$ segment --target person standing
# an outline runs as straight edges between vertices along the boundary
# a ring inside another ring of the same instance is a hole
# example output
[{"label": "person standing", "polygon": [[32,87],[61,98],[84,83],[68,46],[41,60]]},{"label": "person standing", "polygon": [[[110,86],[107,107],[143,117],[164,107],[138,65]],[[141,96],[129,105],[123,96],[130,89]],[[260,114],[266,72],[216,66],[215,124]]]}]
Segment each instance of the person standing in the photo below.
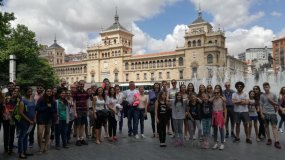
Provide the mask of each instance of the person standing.
[{"label": "person standing", "polygon": [[62,89],[58,91],[59,97],[58,101],[57,99],[56,101],[57,113],[57,117],[55,125],[55,133],[56,149],[59,150],[60,148],[60,137],[62,140],[62,147],[64,148],[68,148],[67,145],[67,132],[69,120],[69,116],[70,110],[68,101],[66,99],[66,90],[64,89]]},{"label": "person standing", "polygon": [[167,100],[167,92],[159,92],[158,98],[155,102],[155,114],[157,125],[157,129],[159,134],[160,146],[161,147],[166,147],[166,142],[165,144],[166,138],[166,126],[168,118],[167,115],[167,107],[168,109]]},{"label": "person standing", "polygon": [[209,147],[209,141],[211,130],[211,126],[212,110],[212,104],[209,100],[209,98],[207,94],[205,92],[202,96],[202,102],[200,110],[201,121],[203,130],[203,146],[201,146],[205,149],[208,149]]},{"label": "person standing", "polygon": [[[45,93],[38,101],[36,106],[36,110],[37,114],[36,113],[37,127],[38,143],[40,151],[40,153],[48,151],[49,145],[50,134],[51,126],[53,120],[56,113],[56,104],[52,95],[52,88],[47,87],[45,91]],[[43,137],[45,141],[43,145]]]},{"label": "person standing", "polygon": [[261,95],[260,100],[261,112],[261,116],[265,121],[265,129],[267,140],[267,145],[271,145],[272,143],[270,136],[269,124],[271,124],[273,134],[274,138],[274,146],[279,149],[281,149],[281,146],[278,139],[277,122],[278,122],[276,113],[278,109],[280,109],[278,104],[277,101],[277,97],[274,93],[270,92],[270,85],[268,82],[264,82],[263,85],[264,93]]},{"label": "person standing", "polygon": [[246,137],[246,143],[251,144],[252,142],[250,139],[248,129],[249,131],[249,119],[250,121],[249,115],[249,111],[248,107],[249,101],[248,96],[243,90],[245,86],[243,82],[240,81],[235,84],[235,88],[237,89],[237,92],[232,94],[232,101],[234,105],[235,122],[236,128],[236,137],[235,137],[233,142],[239,142],[240,140],[240,125],[241,121],[243,122],[244,130]]},{"label": "person standing", "polygon": [[[138,123],[140,123],[140,127],[141,135],[142,138],[145,138],[144,131],[144,121],[147,116],[147,108],[148,100],[148,96],[144,94],[144,90],[143,86],[140,86],[139,89],[139,95],[138,97],[139,101],[138,110],[138,114],[137,118],[139,118],[135,121],[139,122],[136,124],[138,125]],[[139,139],[138,133],[136,136],[136,139]],[[136,127],[138,128],[138,126]]]},{"label": "person standing", "polygon": [[106,100],[103,88],[101,87],[99,87],[96,92],[95,95],[97,95],[93,97],[93,112],[96,124],[96,144],[101,144],[102,140],[101,139],[101,129],[108,116],[108,111],[106,111]]},{"label": "person standing", "polygon": [[3,114],[3,118],[4,142],[4,148],[5,152],[11,155],[13,151],[14,145],[13,146],[14,141],[15,131],[15,121],[13,115],[15,109],[18,104],[19,106],[19,104],[21,100],[19,98],[19,90],[17,89],[10,89],[9,91],[10,95],[9,93],[10,96],[6,96],[4,109]]},{"label": "person standing", "polygon": [[[88,106],[87,102],[89,97],[88,93],[84,90],[85,81],[84,80],[80,80],[78,85],[78,90],[73,94],[73,98],[76,110],[75,117],[76,117],[74,121],[75,126],[76,130],[76,145],[79,146],[84,145],[88,145],[88,144],[84,139],[83,135],[85,131],[85,125],[87,122],[88,110]],[[86,137],[88,136],[87,134]]]},{"label": "person standing", "polygon": [[[282,113],[282,110],[278,110],[279,115],[281,119],[280,119],[278,127],[278,130],[282,133],[283,133],[282,126],[284,122],[284,128],[285,128],[285,126],[284,119],[285,121],[285,114]],[[285,108],[281,106],[281,102],[283,102],[285,98],[285,87],[282,87],[280,90],[279,94],[278,101],[282,109],[283,108]]]},{"label": "person standing", "polygon": [[259,111],[259,107],[255,101],[254,96],[255,98],[255,94],[253,90],[252,89],[249,93],[249,106],[248,104],[249,112],[250,121],[249,124],[249,137],[251,138],[252,123],[253,121],[256,137],[256,141],[258,142],[261,140],[258,137],[258,128],[257,124],[258,116],[257,111]]},{"label": "person standing", "polygon": [[226,130],[226,134],[225,138],[228,138],[229,136],[229,121],[231,126],[231,137],[235,137],[234,130],[234,126],[235,128],[234,123],[235,125],[234,118],[234,106],[232,102],[232,96],[234,92],[235,94],[235,91],[231,89],[230,83],[228,82],[226,82],[225,85],[225,91],[224,89],[223,94],[226,99],[227,115],[228,115],[226,121],[225,126]]},{"label": "person standing", "polygon": [[35,102],[32,96],[32,88],[28,87],[28,88],[24,90],[25,95],[22,98],[22,100],[19,105],[19,112],[21,117],[19,122],[18,125],[19,130],[18,147],[19,158],[22,159],[26,159],[28,155],[29,156],[34,155],[32,154],[27,152],[28,139],[29,133],[27,133],[29,128],[29,127],[33,127],[36,121],[35,112],[35,106],[36,108]]},{"label": "person standing", "polygon": [[68,145],[70,143],[72,128],[74,120],[75,116],[74,118],[74,113],[76,112],[75,110],[74,103],[71,93],[71,92],[69,89],[66,93],[67,95],[66,100],[67,100],[70,112],[70,116],[69,119],[70,117],[69,121],[70,120],[68,124],[67,135],[67,141]]},{"label": "person standing", "polygon": [[115,88],[114,87],[110,87],[108,92],[109,94],[109,96],[107,96],[106,105],[107,105],[110,112],[109,111],[108,120],[108,126],[109,140],[110,142],[114,142],[118,140],[116,135],[117,125],[116,114],[117,116],[117,111],[116,109],[117,105],[120,105],[116,96]]},{"label": "person standing", "polygon": [[124,99],[129,102],[128,117],[128,136],[132,136],[132,135],[136,136],[138,133],[137,123],[138,110],[137,106],[135,106],[133,105],[134,99],[134,95],[136,94],[140,94],[137,92],[139,91],[135,89],[135,83],[132,81],[130,81],[129,84],[129,89],[124,92]]},{"label": "person standing", "polygon": [[217,149],[218,147],[218,129],[220,133],[221,143],[219,149],[219,150],[223,150],[224,148],[224,126],[225,120],[227,116],[226,105],[226,103],[222,95],[221,94],[220,90],[216,89],[215,89],[213,93],[214,93],[214,96],[209,100],[212,101],[213,106],[212,119],[212,124],[214,132],[214,141],[215,143],[212,149]]},{"label": "person standing", "polygon": [[[120,86],[119,85],[115,85],[115,91],[117,100],[118,98],[118,102],[121,106],[123,103],[123,94],[120,90]],[[124,116],[124,112],[123,108],[120,112],[119,127],[119,132],[122,133],[123,124],[123,120],[125,115]]]},{"label": "person standing", "polygon": [[[258,135],[259,139],[264,140],[266,137],[265,131],[264,120],[262,119],[260,110],[256,113],[258,113],[259,129],[258,133],[259,133]],[[260,106],[260,98],[261,94],[264,94],[261,91],[260,87],[257,85],[256,84],[253,88],[253,90],[255,94],[255,99],[256,105]]]},{"label": "person standing", "polygon": [[[171,105],[172,105],[176,104],[172,102],[176,101],[175,100],[176,93],[178,93],[177,82],[174,78],[172,81],[171,79],[171,82],[172,88],[169,88],[168,90],[168,94],[167,99]],[[175,106],[171,106],[168,111],[169,119],[168,124],[167,122],[167,126],[168,134],[171,135],[170,128],[170,126],[171,124],[172,132],[175,132],[175,128],[173,126],[172,108]],[[172,138],[176,137],[175,136],[175,134],[172,134]]]},{"label": "person standing", "polygon": [[172,109],[172,114],[173,124],[175,136],[175,146],[183,146],[184,142],[183,144],[183,123],[185,118],[185,114],[187,102],[184,99],[183,101],[182,95],[179,91],[178,93],[176,93],[174,101],[173,100],[171,105]]},{"label": "person standing", "polygon": [[[154,88],[150,90],[148,94],[149,104],[149,110],[151,117],[151,122],[153,134],[153,138],[156,137],[155,130],[156,132],[155,126],[156,128],[155,121],[156,121],[155,114],[155,103],[157,99],[158,95],[160,91],[160,87],[159,83],[154,83],[153,87]],[[157,132],[158,134],[158,129]]]}]

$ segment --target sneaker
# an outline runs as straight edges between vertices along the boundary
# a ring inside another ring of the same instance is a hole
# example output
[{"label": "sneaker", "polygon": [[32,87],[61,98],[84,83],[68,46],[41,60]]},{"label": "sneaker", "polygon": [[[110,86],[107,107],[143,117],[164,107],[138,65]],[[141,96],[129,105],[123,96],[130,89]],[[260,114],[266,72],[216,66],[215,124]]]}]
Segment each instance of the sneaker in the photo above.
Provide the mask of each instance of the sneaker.
[{"label": "sneaker", "polygon": [[132,135],[132,133],[128,133],[128,136],[131,137]]},{"label": "sneaker", "polygon": [[76,146],[81,146],[82,145],[80,140],[77,140],[76,142]]},{"label": "sneaker", "polygon": [[279,128],[279,132],[282,133],[283,133],[283,132],[282,128]]},{"label": "sneaker", "polygon": [[197,139],[194,135],[193,138],[195,141]]},{"label": "sneaker", "polygon": [[85,140],[81,140],[81,144],[84,145],[88,145],[88,144]]},{"label": "sneaker", "polygon": [[229,131],[226,131],[226,133],[225,138],[229,138]]},{"label": "sneaker", "polygon": [[219,150],[224,150],[224,144],[221,144],[219,148]]},{"label": "sneaker", "polygon": [[68,149],[69,147],[66,145],[63,146],[64,149]]},{"label": "sneaker", "polygon": [[207,141],[205,145],[205,149],[209,149],[209,142]]},{"label": "sneaker", "polygon": [[173,134],[169,137],[171,138],[175,138],[175,135]]},{"label": "sneaker", "polygon": [[143,139],[146,138],[144,134],[141,135],[141,136]]},{"label": "sneaker", "polygon": [[240,138],[234,138],[233,142],[235,143],[236,142],[240,142]]},{"label": "sneaker", "polygon": [[252,141],[250,139],[246,139],[246,143],[251,144],[252,144]]},{"label": "sneaker", "polygon": [[258,142],[262,141],[257,137],[256,140]]},{"label": "sneaker", "polygon": [[115,135],[113,138],[114,141],[118,141],[118,139]]},{"label": "sneaker", "polygon": [[155,138],[156,136],[156,134],[154,132],[152,138]]},{"label": "sneaker", "polygon": [[232,138],[236,138],[235,134],[233,133],[235,132],[231,132],[231,136]]},{"label": "sneaker", "polygon": [[217,149],[218,148],[218,144],[216,142],[212,148],[213,149]]},{"label": "sneaker", "polygon": [[267,145],[271,145],[272,144],[272,140],[270,139],[269,138],[266,144]]},{"label": "sneaker", "polygon": [[279,142],[277,142],[279,141],[275,142],[274,146],[279,149],[281,149],[281,146]]},{"label": "sneaker", "polygon": [[137,139],[139,139],[139,135],[138,134],[134,137]]}]

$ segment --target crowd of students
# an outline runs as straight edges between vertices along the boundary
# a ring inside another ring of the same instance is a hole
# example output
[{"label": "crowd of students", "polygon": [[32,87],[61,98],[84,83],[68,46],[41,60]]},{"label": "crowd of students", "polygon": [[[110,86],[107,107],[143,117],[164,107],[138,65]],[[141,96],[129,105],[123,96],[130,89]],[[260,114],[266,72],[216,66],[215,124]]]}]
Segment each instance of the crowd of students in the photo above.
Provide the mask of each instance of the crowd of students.
[{"label": "crowd of students", "polygon": [[[223,150],[225,146],[225,138],[233,137],[233,142],[240,142],[240,126],[242,122],[246,137],[245,142],[251,144],[254,138],[257,142],[265,140],[267,145],[272,145],[272,141],[269,126],[272,127],[274,146],[280,149],[277,125],[278,121],[277,112],[280,116],[279,131],[283,133],[282,126],[285,116],[285,87],[282,87],[278,97],[270,91],[270,86],[268,82],[263,83],[263,93],[257,84],[248,94],[244,90],[245,86],[244,82],[237,82],[234,86],[236,90],[231,89],[230,83],[226,83],[224,91],[220,85],[214,86],[201,84],[196,92],[193,83],[181,84],[178,89],[176,80],[171,80],[171,88],[165,80],[160,83],[154,83],[153,88],[146,94],[143,87],[136,88],[134,81],[129,82],[129,89],[121,93],[119,85],[112,86],[108,79],[104,80],[102,87],[92,86],[85,91],[85,82],[82,80],[66,87],[66,82],[63,78],[59,87],[48,87],[38,86],[34,94],[32,87],[20,87],[11,82],[7,84],[8,92],[0,95],[0,106],[1,112],[0,120],[3,127],[4,151],[9,154],[13,154],[15,134],[19,140],[17,145],[19,158],[24,159],[34,154],[28,152],[28,147],[34,147],[35,129],[37,130],[37,142],[40,153],[45,153],[49,150],[50,142],[55,143],[55,149],[68,148],[71,141],[72,135],[76,140],[76,146],[88,145],[87,138],[95,139],[96,144],[102,144],[101,134],[111,143],[118,141],[117,127],[122,134],[123,120],[127,117],[128,137],[145,138],[144,131],[144,123],[149,111],[150,115],[153,138],[158,136],[161,147],[166,147],[166,138],[169,134],[174,140],[174,146],[184,146],[186,140],[194,143],[195,139],[201,142],[201,148],[209,149],[212,136],[214,142],[210,148]],[[253,126],[255,133],[255,138],[251,133]],[[137,131],[140,125],[140,133]],[[103,128],[105,134],[101,133]],[[218,131],[220,139],[218,141]]]}]

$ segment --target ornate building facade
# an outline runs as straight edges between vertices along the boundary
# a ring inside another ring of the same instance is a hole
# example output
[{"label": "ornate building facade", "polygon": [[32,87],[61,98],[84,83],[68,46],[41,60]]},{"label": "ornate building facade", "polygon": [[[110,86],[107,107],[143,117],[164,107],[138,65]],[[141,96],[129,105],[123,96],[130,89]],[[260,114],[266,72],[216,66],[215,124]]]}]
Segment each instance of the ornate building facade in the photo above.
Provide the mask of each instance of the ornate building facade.
[{"label": "ornate building facade", "polygon": [[[214,31],[212,25],[203,19],[201,11],[199,11],[197,19],[188,25],[188,29],[185,35],[185,42],[183,47],[177,48],[173,51],[150,54],[137,55],[132,53],[132,38],[134,35],[123,27],[119,22],[119,17],[116,12],[113,24],[108,28],[100,33],[101,39],[101,43],[88,47],[86,57],[82,58],[81,61],[60,63],[52,63],[53,67],[60,78],[65,78],[69,84],[82,79],[89,83],[101,82],[107,77],[111,82],[124,83],[131,81],[140,82],[152,82],[175,79],[181,82],[206,80],[206,83],[210,83],[211,78],[216,74],[220,80],[224,79],[224,72],[228,70],[230,74],[236,74],[237,69],[244,74],[246,73],[246,64],[243,62],[228,55],[227,49],[225,46],[225,36],[223,30]],[[54,61],[59,58],[48,57]],[[59,52],[62,47],[58,46]],[[52,54],[56,57],[58,55]]]}]

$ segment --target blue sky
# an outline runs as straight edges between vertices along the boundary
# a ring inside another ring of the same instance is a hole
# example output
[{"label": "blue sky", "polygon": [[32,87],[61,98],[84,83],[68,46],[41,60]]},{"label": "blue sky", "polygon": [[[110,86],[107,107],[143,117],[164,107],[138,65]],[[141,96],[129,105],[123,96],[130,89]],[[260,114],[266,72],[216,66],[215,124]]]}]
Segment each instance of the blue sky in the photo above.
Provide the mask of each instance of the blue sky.
[{"label": "blue sky", "polygon": [[2,10],[12,12],[14,12],[17,19],[12,25],[21,24],[27,25],[30,29],[36,33],[38,42],[42,44],[52,45],[55,33],[56,34],[58,43],[65,48],[66,53],[76,53],[86,50],[86,46],[101,42],[99,35],[101,27],[105,28],[110,26],[114,21],[115,8],[118,7],[118,11],[120,18],[120,23],[134,34],[133,41],[133,50],[134,54],[141,54],[175,50],[176,46],[183,46],[185,29],[197,16],[197,11],[199,2],[203,13],[203,18],[212,24],[216,30],[219,23],[221,28],[225,28],[226,44],[230,55],[235,55],[243,51],[248,48],[271,46],[271,41],[275,38],[285,36],[285,0],[107,0],[86,0],[82,1],[74,0],[27,0],[23,1],[17,0],[8,0]]}]

